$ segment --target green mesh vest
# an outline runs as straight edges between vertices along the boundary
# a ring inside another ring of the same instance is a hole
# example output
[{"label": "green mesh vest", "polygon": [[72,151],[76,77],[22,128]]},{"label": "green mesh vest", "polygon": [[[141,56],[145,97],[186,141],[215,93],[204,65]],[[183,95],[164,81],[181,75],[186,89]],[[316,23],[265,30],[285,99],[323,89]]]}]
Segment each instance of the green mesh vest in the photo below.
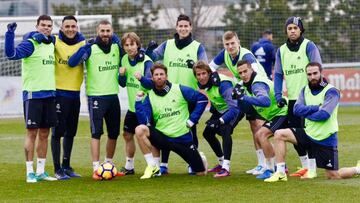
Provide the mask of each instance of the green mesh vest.
[{"label": "green mesh vest", "polygon": [[55,64],[54,47],[54,43],[47,44],[43,43],[39,44],[39,43],[32,39],[28,39],[34,46],[34,51],[31,56],[22,59],[22,74],[23,90],[26,91],[33,92],[47,90],[55,90]]},{"label": "green mesh vest", "polygon": [[168,71],[167,70],[168,79],[170,82],[183,85],[190,87],[194,89],[198,89],[197,82],[192,69],[188,68],[186,62],[189,58],[195,62],[198,62],[197,54],[200,43],[194,40],[187,46],[182,49],[178,49],[175,44],[175,39],[167,40],[166,47],[164,53],[163,63],[167,67]]},{"label": "green mesh vest", "polygon": [[178,84],[172,84],[170,91],[164,96],[159,96],[155,94],[153,90],[149,91],[149,98],[151,103],[153,116],[155,123],[155,128],[160,131],[167,136],[174,138],[179,137],[189,132],[189,128],[187,128],[186,123],[189,117],[188,104],[181,92],[180,88]]},{"label": "green mesh vest", "polygon": [[[230,55],[225,49],[224,54],[224,62],[225,64],[232,73],[236,79],[237,78],[240,82],[241,79],[237,71],[237,64],[236,62],[234,66],[232,63],[232,60]],[[240,47],[240,53],[238,61],[242,60],[244,56],[244,55],[249,54],[253,55],[249,50],[244,48]],[[261,75],[266,76],[266,73],[264,69],[260,63],[259,63],[257,59],[256,60],[257,65],[259,69],[260,70],[253,70],[258,73],[257,74]],[[255,56],[254,57],[255,59]]]},{"label": "green mesh vest", "polygon": [[[211,88],[206,90],[207,95],[210,101],[212,106],[220,113],[223,113],[228,110],[228,106],[226,102],[220,93],[220,87],[218,86],[214,86],[214,84]],[[234,86],[234,82],[230,77],[220,74],[219,74],[220,78],[220,81],[230,81]]]},{"label": "green mesh vest", "polygon": [[282,65],[289,100],[297,100],[298,97],[302,88],[307,85],[307,78],[305,69],[307,64],[310,62],[306,54],[306,48],[309,41],[308,39],[304,39],[304,40],[300,46],[299,50],[297,52],[293,52],[289,50],[286,44],[283,44],[280,48],[281,63]]},{"label": "green mesh vest", "polygon": [[128,99],[129,111],[134,112],[135,112],[135,102],[136,94],[139,90],[140,91],[146,92],[147,90],[141,86],[141,83],[134,76],[135,72],[140,72],[143,77],[144,75],[144,68],[145,62],[150,61],[152,60],[149,57],[145,55],[145,57],[144,61],[140,62],[139,62],[134,66],[133,66],[129,63],[129,59],[128,54],[127,54],[122,57],[121,62],[122,66],[126,68],[126,73],[125,71],[126,79],[126,86],[128,97]]},{"label": "green mesh vest", "polygon": [[[262,82],[268,85],[270,89],[269,95],[270,99],[271,102],[270,107],[261,107],[253,105],[253,106],[258,113],[264,118],[268,121],[271,121],[274,117],[278,116],[282,116],[287,115],[287,106],[282,107],[284,108],[279,108],[277,105],[276,98],[275,100],[274,86],[273,82],[266,77],[264,77],[260,75],[256,75],[252,83],[252,85],[257,82]],[[245,87],[245,89],[247,94],[251,96],[254,96],[253,93],[249,93]]]},{"label": "green mesh vest", "polygon": [[[338,109],[338,104],[330,116],[330,118],[324,121],[312,121],[308,119],[305,118],[305,130],[306,134],[312,138],[312,139],[320,141],[323,140],[327,138],[334,133],[338,131],[337,113]],[[304,94],[305,104],[308,105],[321,105],[324,103],[325,97],[326,92],[331,88],[335,87],[329,84],[319,93],[320,94],[314,95],[312,94],[310,88],[306,85],[304,90]]]},{"label": "green mesh vest", "polygon": [[98,47],[99,46],[95,44],[91,46],[91,53],[90,57],[86,61],[87,74],[86,85],[86,92],[88,96],[100,96],[118,94],[119,90],[118,81],[118,74],[120,58],[119,53],[119,48],[117,44],[112,44],[110,53],[106,54]]}]

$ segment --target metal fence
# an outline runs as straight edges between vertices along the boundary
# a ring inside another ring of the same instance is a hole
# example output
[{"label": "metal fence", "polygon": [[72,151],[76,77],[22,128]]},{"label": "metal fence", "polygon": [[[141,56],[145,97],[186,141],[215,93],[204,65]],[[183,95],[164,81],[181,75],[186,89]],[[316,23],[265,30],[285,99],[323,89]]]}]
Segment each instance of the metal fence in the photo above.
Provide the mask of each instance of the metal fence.
[{"label": "metal fence", "polygon": [[[135,31],[141,38],[144,47],[151,40],[155,40],[159,43],[173,36],[177,17],[181,12],[191,16],[193,23],[193,37],[205,45],[209,60],[213,58],[223,47],[221,39],[223,33],[228,30],[237,31],[243,47],[249,48],[252,43],[258,40],[265,29],[271,29],[274,34],[273,43],[278,47],[285,42],[284,23],[289,16],[300,16],[303,20],[306,31],[305,36],[316,43],[320,50],[324,63],[345,62],[358,62],[360,57],[360,1],[318,0],[296,0],[292,1],[276,0],[258,0],[254,1],[246,0],[237,1],[233,0],[137,0],[130,1],[118,0],[75,0],[71,1],[59,0],[14,0],[1,2],[0,15],[9,19],[15,16],[35,16],[46,13],[46,14],[60,16],[72,14],[87,15],[111,15],[115,31],[119,35],[128,31]],[[0,61],[1,68],[0,75],[11,75],[20,73],[16,71],[4,71],[9,69],[13,70],[20,67],[7,67],[12,64],[6,60],[3,54],[5,26],[1,26]],[[84,33],[86,37],[94,37],[95,29],[94,32]]]}]

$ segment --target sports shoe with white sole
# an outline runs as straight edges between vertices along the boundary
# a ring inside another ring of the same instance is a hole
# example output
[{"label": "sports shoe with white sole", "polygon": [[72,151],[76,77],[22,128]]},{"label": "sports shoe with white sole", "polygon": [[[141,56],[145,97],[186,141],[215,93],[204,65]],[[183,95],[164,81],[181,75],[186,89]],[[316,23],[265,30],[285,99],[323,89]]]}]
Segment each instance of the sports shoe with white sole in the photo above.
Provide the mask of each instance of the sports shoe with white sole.
[{"label": "sports shoe with white sole", "polygon": [[55,181],[58,179],[50,176],[49,176],[47,172],[44,172],[44,173],[37,175],[37,179],[40,181],[44,180],[47,181]]}]

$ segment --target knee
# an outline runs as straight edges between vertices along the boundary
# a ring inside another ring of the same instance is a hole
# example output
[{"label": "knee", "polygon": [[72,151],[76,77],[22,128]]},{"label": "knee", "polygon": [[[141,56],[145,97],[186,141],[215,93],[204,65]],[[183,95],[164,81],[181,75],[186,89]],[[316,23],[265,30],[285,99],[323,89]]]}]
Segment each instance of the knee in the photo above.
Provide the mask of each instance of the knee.
[{"label": "knee", "polygon": [[145,135],[146,137],[146,132],[148,132],[148,127],[145,125],[140,125],[136,127],[135,130],[135,137],[136,135],[137,139],[142,139]]},{"label": "knee", "polygon": [[127,142],[133,141],[133,135],[129,133],[124,132],[123,135],[123,137],[126,143]]},{"label": "knee", "polygon": [[274,140],[280,141],[278,140],[283,140],[284,136],[283,131],[281,130],[277,130],[276,132],[275,130],[274,136]]}]

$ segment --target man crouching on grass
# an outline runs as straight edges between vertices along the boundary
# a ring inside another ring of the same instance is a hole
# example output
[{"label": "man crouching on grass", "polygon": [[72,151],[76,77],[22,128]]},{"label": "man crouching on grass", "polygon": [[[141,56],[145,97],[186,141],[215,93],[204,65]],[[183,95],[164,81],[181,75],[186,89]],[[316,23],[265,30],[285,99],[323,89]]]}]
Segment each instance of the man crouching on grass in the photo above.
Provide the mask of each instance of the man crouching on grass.
[{"label": "man crouching on grass", "polygon": [[277,164],[276,172],[269,178],[264,181],[268,182],[287,181],[287,177],[285,171],[286,142],[290,142],[306,149],[317,160],[309,163],[309,168],[306,175],[301,178],[309,179],[317,177],[316,167],[324,168],[327,179],[336,179],[349,178],[360,173],[360,160],[356,167],[351,167],[338,169],[338,157],[337,142],[338,126],[337,113],[340,96],[339,91],[325,80],[322,75],[322,68],[320,64],[316,62],[312,62],[307,65],[305,70],[307,75],[308,83],[301,91],[294,107],[294,114],[305,119],[305,128],[288,128],[275,131],[275,153]]},{"label": "man crouching on grass", "polygon": [[[139,92],[137,95],[135,107],[138,120],[141,125],[137,126],[135,130],[135,135],[138,141],[139,146],[144,155],[147,165],[144,174],[140,179],[147,179],[160,174],[159,163],[159,150],[169,150],[173,151],[182,157],[190,166],[196,175],[205,175],[207,170],[207,164],[205,156],[200,152],[196,148],[193,141],[193,137],[190,130],[193,125],[197,123],[206,107],[208,101],[205,95],[188,87],[171,83],[167,79],[167,68],[161,64],[156,64],[151,68],[152,78],[154,85],[153,89],[149,91],[148,95],[143,99],[145,93]],[[194,111],[190,114],[188,108],[188,104],[196,105]]]}]

